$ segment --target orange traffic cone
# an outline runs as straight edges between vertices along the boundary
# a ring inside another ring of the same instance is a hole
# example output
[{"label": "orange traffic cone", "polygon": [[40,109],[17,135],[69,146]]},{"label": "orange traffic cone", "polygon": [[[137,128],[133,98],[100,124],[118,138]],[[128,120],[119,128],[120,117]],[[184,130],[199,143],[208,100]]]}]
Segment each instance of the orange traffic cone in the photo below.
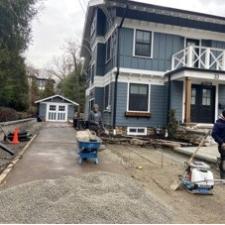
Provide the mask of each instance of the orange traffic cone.
[{"label": "orange traffic cone", "polygon": [[19,140],[18,136],[19,132],[19,129],[17,128],[15,128],[13,135],[13,139],[12,144],[14,144],[15,145],[20,143]]}]

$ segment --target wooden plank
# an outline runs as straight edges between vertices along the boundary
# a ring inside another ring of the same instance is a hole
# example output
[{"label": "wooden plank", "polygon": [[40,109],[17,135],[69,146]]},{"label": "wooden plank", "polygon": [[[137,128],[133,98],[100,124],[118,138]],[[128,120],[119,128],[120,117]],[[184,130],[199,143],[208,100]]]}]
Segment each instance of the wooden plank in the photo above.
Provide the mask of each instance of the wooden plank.
[{"label": "wooden plank", "polygon": [[191,97],[192,87],[192,83],[190,78],[186,77],[185,80],[185,122],[186,124],[191,122]]},{"label": "wooden plank", "polygon": [[145,117],[150,118],[151,117],[151,113],[139,112],[125,112],[125,116],[128,117]]}]

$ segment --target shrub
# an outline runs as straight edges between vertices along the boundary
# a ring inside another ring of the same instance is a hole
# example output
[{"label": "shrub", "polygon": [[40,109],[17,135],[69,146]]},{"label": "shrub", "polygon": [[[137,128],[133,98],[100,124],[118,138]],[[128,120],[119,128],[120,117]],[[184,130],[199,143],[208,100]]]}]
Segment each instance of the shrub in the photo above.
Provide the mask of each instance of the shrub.
[{"label": "shrub", "polygon": [[4,107],[0,107],[0,122],[5,122],[10,121],[17,120],[19,117],[16,110],[15,110],[11,108]]},{"label": "shrub", "polygon": [[168,134],[169,138],[176,138],[177,128],[178,130],[178,125],[179,125],[177,120],[176,119],[176,111],[174,110],[170,110],[169,115],[169,122],[167,126]]}]

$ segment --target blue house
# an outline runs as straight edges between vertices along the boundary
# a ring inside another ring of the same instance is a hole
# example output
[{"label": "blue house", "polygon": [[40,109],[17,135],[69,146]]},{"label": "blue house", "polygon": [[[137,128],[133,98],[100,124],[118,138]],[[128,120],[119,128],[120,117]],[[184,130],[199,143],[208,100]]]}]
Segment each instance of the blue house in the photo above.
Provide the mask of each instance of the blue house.
[{"label": "blue house", "polygon": [[129,135],[146,135],[151,128],[164,128],[167,124],[169,110],[175,110],[177,119],[181,124],[204,123],[214,123],[218,115],[225,107],[225,18],[216,16],[170,8],[130,1],[102,0],[92,0],[89,4],[86,16],[86,20],[84,29],[81,56],[85,58],[84,68],[87,74],[86,105],[86,115],[94,103],[98,104],[103,114],[105,126],[121,128]]}]

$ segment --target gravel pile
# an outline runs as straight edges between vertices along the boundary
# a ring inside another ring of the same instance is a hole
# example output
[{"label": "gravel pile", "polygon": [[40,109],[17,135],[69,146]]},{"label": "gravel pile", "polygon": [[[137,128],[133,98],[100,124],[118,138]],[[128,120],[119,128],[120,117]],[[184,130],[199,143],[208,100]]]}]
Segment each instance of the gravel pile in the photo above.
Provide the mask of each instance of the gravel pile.
[{"label": "gravel pile", "polygon": [[70,177],[66,177],[55,180],[46,180],[38,181],[22,185],[5,190],[0,193],[0,223],[171,223],[171,214],[169,209],[162,205],[152,196],[144,191],[133,179],[114,174],[106,173],[90,173],[78,178]]}]

